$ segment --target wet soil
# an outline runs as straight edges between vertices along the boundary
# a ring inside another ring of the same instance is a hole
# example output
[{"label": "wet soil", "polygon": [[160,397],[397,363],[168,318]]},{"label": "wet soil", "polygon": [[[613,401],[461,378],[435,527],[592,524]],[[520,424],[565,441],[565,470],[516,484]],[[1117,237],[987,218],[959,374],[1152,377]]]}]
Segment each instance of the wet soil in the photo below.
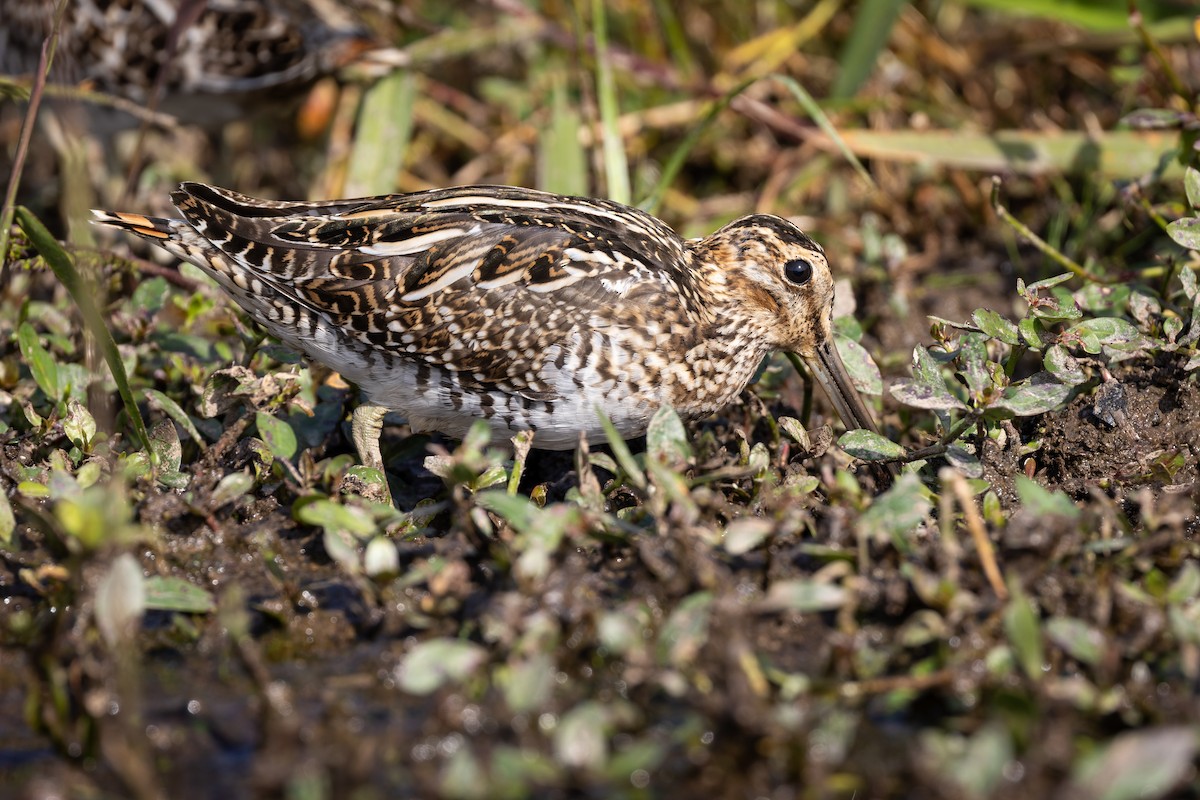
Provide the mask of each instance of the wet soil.
[{"label": "wet soil", "polygon": [[1080,395],[1063,409],[1046,415],[1037,423],[1041,446],[1036,456],[1039,477],[1080,499],[1094,487],[1121,497],[1142,486],[1173,493],[1195,493],[1200,459],[1200,394],[1195,375],[1182,372],[1180,360],[1167,355],[1152,364],[1123,365],[1091,393]]},{"label": "wet soil", "polygon": [[[149,574],[182,576],[215,592],[219,611],[205,616],[152,612],[145,621],[132,663],[106,651],[87,622],[92,598],[81,594],[76,607],[54,608],[18,574],[56,558],[52,544],[36,528],[20,527],[20,549],[0,562],[5,611],[45,632],[49,615],[71,623],[33,649],[11,635],[0,653],[1,785],[25,787],[25,796],[146,793],[199,798],[267,796],[319,786],[331,796],[456,795],[612,796],[643,790],[650,796],[795,796],[780,787],[816,786],[821,796],[953,797],[960,788],[920,732],[932,724],[976,732],[1006,700],[1020,697],[1031,742],[993,797],[1043,796],[1062,788],[1073,736],[1135,725],[1196,722],[1189,686],[1200,666],[1173,645],[1164,610],[1112,589],[1145,574],[1141,567],[1096,566],[1091,528],[1133,537],[1138,558],[1165,572],[1196,556],[1195,476],[1200,391],[1170,363],[1134,363],[1115,371],[1109,395],[1089,394],[1038,421],[1037,477],[1086,503],[1086,523],[1020,512],[1006,527],[993,528],[1007,576],[1032,594],[1044,614],[1087,618],[1112,647],[1107,660],[1092,665],[1055,651],[1049,678],[1031,693],[1020,672],[985,666],[1005,644],[1002,609],[974,557],[952,558],[931,517],[900,550],[864,536],[857,517],[868,499],[847,495],[836,454],[786,464],[773,449],[776,479],[814,475],[820,484],[814,495],[780,496],[740,480],[692,493],[693,500],[632,537],[596,536],[584,527],[570,531],[541,579],[523,577],[505,560],[518,540],[502,525],[492,539],[460,512],[443,513],[424,534],[399,542],[400,576],[380,583],[347,574],[325,551],[320,532],[292,521],[286,490],[251,498],[217,520],[188,516],[171,493],[152,496],[140,506],[141,521],[169,530],[137,554]],[[476,642],[486,661],[475,677],[422,696],[401,688],[402,665],[418,643],[442,638]],[[53,741],[20,722],[30,693],[44,698],[46,676],[36,665],[45,652],[57,653],[78,703],[107,713],[72,715],[84,738]],[[767,601],[773,586],[815,578],[853,589],[853,604],[823,613],[781,609]],[[560,729],[582,705],[598,710],[607,756],[589,767],[562,765],[570,745]],[[750,496],[755,513],[772,531],[765,546],[733,556],[711,536]],[[1080,682],[1124,697],[1108,714],[1074,696]],[[1000,448],[985,451],[985,467],[1009,477],[1025,463]],[[750,406],[708,432],[757,429]],[[517,671],[535,684],[534,699],[516,697],[510,681]],[[393,465],[399,476],[422,474],[415,457]],[[1136,663],[1154,664],[1155,683],[1143,686]],[[517,751],[539,760],[510,775]],[[635,641],[620,643],[612,630],[625,621]],[[532,471],[568,469],[556,455]],[[953,590],[936,589],[937,575],[951,576]],[[532,662],[541,681],[519,671]]]}]

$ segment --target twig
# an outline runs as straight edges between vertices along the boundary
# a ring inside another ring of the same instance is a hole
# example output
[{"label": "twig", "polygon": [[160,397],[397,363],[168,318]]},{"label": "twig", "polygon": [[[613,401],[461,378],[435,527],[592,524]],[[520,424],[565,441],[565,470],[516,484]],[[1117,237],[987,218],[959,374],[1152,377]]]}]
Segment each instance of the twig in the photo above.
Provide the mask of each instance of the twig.
[{"label": "twig", "polygon": [[918,450],[913,451],[901,457],[891,459],[887,461],[906,463],[922,459],[943,455],[951,444],[958,440],[968,428],[975,424],[976,420],[975,416],[967,416],[950,429],[937,443]]},{"label": "twig", "polygon": [[899,691],[919,691],[953,684],[959,676],[959,671],[953,668],[947,668],[925,675],[913,675],[885,676],[857,681],[847,681],[837,688],[842,697],[853,698]]},{"label": "twig", "polygon": [[[77,86],[68,86],[49,83],[44,87],[44,97],[67,100],[115,109],[138,120],[158,127],[166,131],[175,131],[180,129],[180,123],[173,115],[158,111],[151,111],[127,99],[99,91],[82,89]],[[8,76],[0,76],[0,89],[11,88],[21,91],[20,100],[27,103],[32,92],[32,82],[14,79]]]},{"label": "twig", "polygon": [[949,485],[963,511],[965,523],[975,545],[986,577],[997,597],[1002,601],[1008,599],[1008,592],[996,560],[993,546],[987,535],[983,521],[969,487],[961,473],[950,467],[945,467],[938,474],[944,486]]},{"label": "twig", "polygon": [[67,4],[67,0],[60,0],[50,35],[43,41],[33,85],[30,91],[29,103],[20,133],[3,205],[0,209],[0,285],[7,285],[8,251],[10,232],[15,212],[16,198],[38,111],[56,46],[59,33]]},{"label": "twig", "polygon": [[1106,284],[1115,283],[1116,279],[1107,278],[1094,274],[1039,237],[1030,229],[1014,217],[999,201],[999,192],[1001,181],[997,175],[992,178],[991,205],[998,216],[1012,227],[1018,234],[1026,239],[1045,255],[1076,276],[1093,283]]}]

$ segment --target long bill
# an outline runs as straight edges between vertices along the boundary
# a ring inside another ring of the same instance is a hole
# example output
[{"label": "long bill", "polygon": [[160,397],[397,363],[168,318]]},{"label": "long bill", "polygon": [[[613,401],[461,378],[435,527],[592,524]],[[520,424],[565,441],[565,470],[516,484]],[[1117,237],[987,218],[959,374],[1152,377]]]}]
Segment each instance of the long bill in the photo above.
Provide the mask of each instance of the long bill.
[{"label": "long bill", "polygon": [[812,356],[801,356],[812,374],[820,384],[841,418],[848,430],[863,428],[878,434],[879,430],[871,413],[856,390],[831,337],[815,346]]},{"label": "long bill", "polygon": [[[831,336],[816,346],[811,357],[802,357],[811,373],[821,385],[841,418],[847,429],[866,429],[876,433],[880,432],[872,415],[854,386]],[[885,489],[891,486],[898,474],[895,464],[871,462],[869,466],[880,489]]]}]

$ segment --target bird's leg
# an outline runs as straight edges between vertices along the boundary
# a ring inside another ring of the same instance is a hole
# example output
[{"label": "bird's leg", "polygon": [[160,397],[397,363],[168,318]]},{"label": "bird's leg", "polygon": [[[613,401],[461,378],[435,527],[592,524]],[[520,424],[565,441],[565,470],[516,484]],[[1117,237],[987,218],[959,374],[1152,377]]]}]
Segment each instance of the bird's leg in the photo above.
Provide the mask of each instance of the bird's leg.
[{"label": "bird's leg", "polygon": [[378,470],[383,479],[382,487],[384,494],[383,500],[391,502],[380,446],[380,439],[385,415],[388,411],[385,407],[367,402],[355,407],[352,419],[352,437],[361,463],[368,468]]}]

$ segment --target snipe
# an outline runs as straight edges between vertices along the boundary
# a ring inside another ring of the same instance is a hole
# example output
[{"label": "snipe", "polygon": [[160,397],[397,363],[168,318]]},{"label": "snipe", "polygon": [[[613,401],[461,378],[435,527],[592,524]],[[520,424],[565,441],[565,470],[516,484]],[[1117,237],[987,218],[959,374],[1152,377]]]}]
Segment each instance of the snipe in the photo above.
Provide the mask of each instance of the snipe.
[{"label": "snipe", "polygon": [[382,470],[378,439],[385,411],[403,412],[414,431],[438,431],[458,437],[480,418],[501,438],[532,430],[536,448],[574,449],[581,433],[592,443],[604,439],[595,409],[601,406],[626,438],[643,434],[655,410],[668,403],[687,419],[706,416],[729,404],[748,383],[763,357],[772,350],[792,351],[805,360],[848,427],[875,429],[871,415],[852,385],[830,334],[834,281],[822,249],[795,225],[774,215],[741,217],[704,239],[683,240],[662,222],[639,210],[616,203],[498,186],[471,186],[409,194],[324,202],[266,202],[200,183],[185,183],[171,196],[183,219],[96,211],[98,221],[147,238],[208,272],[248,314],[280,340],[353,380],[368,400],[354,412],[353,436],[363,463]]}]

